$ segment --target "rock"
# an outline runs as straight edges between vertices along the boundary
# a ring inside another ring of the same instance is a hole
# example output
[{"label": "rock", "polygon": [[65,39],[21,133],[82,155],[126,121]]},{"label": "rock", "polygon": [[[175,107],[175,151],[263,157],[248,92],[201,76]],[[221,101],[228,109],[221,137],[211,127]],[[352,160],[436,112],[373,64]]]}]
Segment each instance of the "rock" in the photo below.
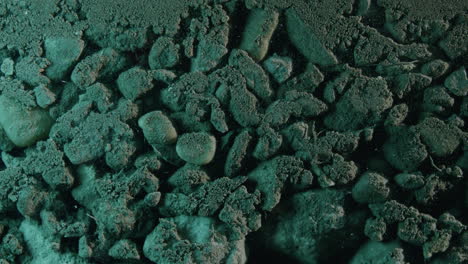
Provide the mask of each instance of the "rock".
[{"label": "rock", "polygon": [[34,108],[28,109],[18,104],[12,99],[4,95],[0,95],[0,123],[9,139],[18,147],[26,147],[34,144],[39,140],[46,138],[53,123],[53,120],[45,110]]},{"label": "rock", "polygon": [[176,150],[179,157],[189,163],[200,165],[204,165],[210,163],[214,157],[216,150],[216,139],[211,135],[207,133],[203,132],[197,132],[193,133],[188,133],[181,135],[177,141]]},{"label": "rock", "polygon": [[152,111],[144,115],[138,120],[138,124],[143,131],[145,137],[149,144],[170,144],[174,143],[177,139],[177,132],[170,119],[161,111]]},{"label": "rock", "polygon": [[468,80],[466,71],[465,67],[461,67],[461,68],[453,72],[445,79],[444,84],[450,92],[456,96],[458,96],[462,97],[468,95]]},{"label": "rock", "polygon": [[148,59],[149,66],[153,70],[170,68],[176,65],[179,61],[179,49],[180,49],[179,45],[174,43],[173,39],[168,37],[159,37],[155,42],[152,47],[149,54]]},{"label": "rock", "polygon": [[338,63],[338,61],[334,54],[323,45],[318,38],[314,33],[311,27],[301,20],[296,11],[292,7],[286,11],[286,25],[289,37],[291,41],[296,47],[310,62],[323,66],[327,66],[334,65]]},{"label": "rock", "polygon": [[257,61],[261,61],[265,56],[267,54],[271,38],[278,24],[279,20],[279,14],[277,11],[270,9],[262,9],[256,8],[251,10],[247,19],[247,23],[242,36],[242,41],[240,45],[240,49],[247,51],[251,57]]},{"label": "rock", "polygon": [[354,186],[352,190],[352,195],[355,201],[362,203],[376,203],[385,201],[388,197],[390,193],[390,188],[387,186],[388,180],[380,174],[372,172],[367,172],[362,175]]},{"label": "rock", "polygon": [[142,96],[153,88],[152,79],[151,75],[143,69],[137,66],[126,71],[120,74],[117,80],[117,84],[118,88],[124,97],[132,101]]},{"label": "rock", "polygon": [[265,60],[263,64],[265,69],[269,72],[278,83],[281,83],[287,80],[291,75],[293,68],[292,59],[289,57],[278,56],[276,54],[272,56]]},{"label": "rock", "polygon": [[36,101],[39,107],[40,106],[42,108],[46,108],[50,105],[54,103],[56,100],[56,95],[51,91],[44,85],[40,85],[35,88],[34,91],[36,97]]},{"label": "rock", "polygon": [[57,81],[61,80],[66,79],[65,75],[66,75],[75,62],[79,59],[84,49],[85,45],[84,41],[77,37],[49,37],[44,41],[44,45],[46,58],[50,61],[51,65],[46,69],[46,75],[52,80]]}]

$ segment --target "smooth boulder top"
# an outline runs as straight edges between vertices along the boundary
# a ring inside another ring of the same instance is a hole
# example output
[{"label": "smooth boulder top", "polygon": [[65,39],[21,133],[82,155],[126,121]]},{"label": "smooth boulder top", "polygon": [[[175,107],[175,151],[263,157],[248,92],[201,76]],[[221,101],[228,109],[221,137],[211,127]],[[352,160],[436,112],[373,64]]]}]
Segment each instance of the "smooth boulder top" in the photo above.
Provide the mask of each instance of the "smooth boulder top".
[{"label": "smooth boulder top", "polygon": [[52,119],[46,111],[38,108],[26,109],[7,96],[1,94],[0,99],[0,124],[3,128],[8,138],[18,147],[24,147],[31,146],[39,140],[46,138],[53,123]]},{"label": "smooth boulder top", "polygon": [[138,121],[138,125],[143,131],[146,140],[151,144],[170,144],[174,143],[177,139],[177,132],[170,119],[161,111],[152,111],[142,116]]},{"label": "smooth boulder top", "polygon": [[152,79],[149,73],[140,67],[138,66],[130,69],[120,74],[117,80],[117,87],[124,97],[130,100],[134,100],[143,96],[147,92],[153,88]]},{"label": "smooth boulder top", "polygon": [[207,133],[203,132],[198,132],[194,133],[187,133],[180,136],[177,142],[176,151],[180,158],[186,162],[198,165],[204,165],[209,163],[213,160],[216,150],[216,141],[215,137]]},{"label": "smooth boulder top", "polygon": [[66,77],[67,73],[73,65],[79,58],[83,51],[85,46],[85,42],[78,37],[53,37],[47,38],[44,42],[44,46],[47,58],[52,64],[47,68],[46,72],[48,77],[53,80],[60,80]]}]

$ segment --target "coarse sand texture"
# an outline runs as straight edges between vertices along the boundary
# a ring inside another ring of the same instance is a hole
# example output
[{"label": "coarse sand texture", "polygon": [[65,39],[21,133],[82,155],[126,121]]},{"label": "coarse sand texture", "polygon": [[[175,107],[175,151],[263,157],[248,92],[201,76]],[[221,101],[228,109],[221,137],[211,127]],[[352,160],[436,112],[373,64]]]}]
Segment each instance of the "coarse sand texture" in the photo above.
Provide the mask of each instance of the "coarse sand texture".
[{"label": "coarse sand texture", "polygon": [[468,0],[61,0],[0,0],[0,264],[403,264],[468,264]]}]

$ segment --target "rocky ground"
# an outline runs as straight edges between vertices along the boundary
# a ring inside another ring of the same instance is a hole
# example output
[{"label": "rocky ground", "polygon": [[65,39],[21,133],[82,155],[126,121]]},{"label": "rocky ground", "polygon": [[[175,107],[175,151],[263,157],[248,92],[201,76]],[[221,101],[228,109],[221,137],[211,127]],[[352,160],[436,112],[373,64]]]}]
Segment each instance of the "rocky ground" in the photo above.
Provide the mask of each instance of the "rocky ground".
[{"label": "rocky ground", "polygon": [[468,49],[468,1],[458,0],[136,0],[1,0],[0,13],[0,264],[84,263],[209,263],[295,263],[404,264],[408,263],[453,264],[468,263],[468,95],[467,61]]}]

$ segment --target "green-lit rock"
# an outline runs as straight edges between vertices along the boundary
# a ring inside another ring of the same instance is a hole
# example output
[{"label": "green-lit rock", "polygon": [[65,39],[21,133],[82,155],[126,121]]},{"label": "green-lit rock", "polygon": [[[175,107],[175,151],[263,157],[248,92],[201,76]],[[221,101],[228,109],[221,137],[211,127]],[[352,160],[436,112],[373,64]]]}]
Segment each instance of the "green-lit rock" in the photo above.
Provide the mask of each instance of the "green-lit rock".
[{"label": "green-lit rock", "polygon": [[163,112],[159,111],[154,111],[148,113],[144,115],[138,120],[138,124],[143,131],[145,137],[149,144],[169,144],[174,143],[177,139],[177,132],[171,121]]},{"label": "green-lit rock", "polygon": [[289,37],[291,41],[294,45],[310,62],[318,64],[324,66],[335,65],[338,61],[335,55],[323,45],[317,36],[314,32],[311,26],[307,24],[299,17],[297,13],[294,9],[291,8],[286,11],[286,25]]},{"label": "green-lit rock", "polygon": [[160,37],[154,43],[148,57],[148,61],[150,68],[154,70],[159,69],[170,68],[176,65],[179,61],[179,45],[174,43],[172,39],[168,37]]},{"label": "green-lit rock", "polygon": [[387,186],[388,180],[380,174],[372,172],[367,172],[362,175],[354,186],[352,190],[352,196],[354,200],[360,203],[373,203],[382,202],[386,200],[390,192],[390,188]]},{"label": "green-lit rock", "polygon": [[248,52],[251,57],[258,61],[262,60],[267,53],[271,38],[278,24],[279,20],[279,13],[276,11],[268,9],[261,9],[258,8],[251,10],[248,18],[246,27],[243,36],[240,48]]},{"label": "green-lit rock", "polygon": [[53,123],[52,119],[47,112],[41,109],[34,108],[30,109],[20,105],[13,99],[3,95],[0,98],[0,123],[9,139],[18,147],[26,147],[32,145],[38,141],[38,140],[46,138]]},{"label": "green-lit rock", "polygon": [[51,65],[47,68],[46,73],[49,78],[53,80],[58,80],[63,79],[72,66],[78,59],[84,49],[85,45],[84,41],[78,38],[55,37],[45,39],[44,45],[47,59],[51,62]]},{"label": "green-lit rock", "polygon": [[153,88],[152,78],[148,72],[143,69],[139,67],[134,67],[120,74],[117,80],[117,85],[120,91],[124,97],[130,100],[134,100],[140,97],[147,92]]},{"label": "green-lit rock", "polygon": [[464,67],[462,67],[452,73],[445,79],[444,84],[448,89],[451,93],[457,96],[464,96],[468,95],[468,80],[466,70]]},{"label": "green-lit rock", "polygon": [[198,132],[194,133],[188,133],[184,134],[178,139],[176,147],[176,151],[180,158],[184,160],[189,163],[200,165],[208,164],[213,159],[216,149],[216,141],[215,137],[204,132]]}]

